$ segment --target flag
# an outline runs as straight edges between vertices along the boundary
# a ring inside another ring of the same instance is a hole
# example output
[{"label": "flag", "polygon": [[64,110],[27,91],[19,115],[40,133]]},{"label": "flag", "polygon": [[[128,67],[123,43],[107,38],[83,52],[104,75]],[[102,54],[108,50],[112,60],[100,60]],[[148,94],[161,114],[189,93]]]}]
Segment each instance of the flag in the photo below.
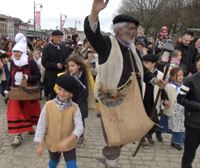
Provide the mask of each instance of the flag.
[{"label": "flag", "polygon": [[64,25],[67,18],[67,16],[66,15],[62,15],[61,13],[60,18],[60,29],[63,30]]},{"label": "flag", "polygon": [[36,30],[39,29],[41,29],[41,12],[39,11],[35,11],[35,24]]}]

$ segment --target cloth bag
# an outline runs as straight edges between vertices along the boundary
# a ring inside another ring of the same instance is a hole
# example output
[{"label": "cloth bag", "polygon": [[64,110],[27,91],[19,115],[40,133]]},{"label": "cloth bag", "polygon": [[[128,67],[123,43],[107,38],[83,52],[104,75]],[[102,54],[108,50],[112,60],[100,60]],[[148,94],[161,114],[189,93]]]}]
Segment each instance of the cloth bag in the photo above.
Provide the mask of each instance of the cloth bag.
[{"label": "cloth bag", "polygon": [[117,90],[117,93],[99,92],[99,96],[100,100],[99,104],[102,117],[102,122],[105,132],[108,146],[118,146],[127,144],[132,143],[139,140],[152,128],[154,124],[147,115],[145,111],[143,103],[135,73],[134,72],[128,82]]}]

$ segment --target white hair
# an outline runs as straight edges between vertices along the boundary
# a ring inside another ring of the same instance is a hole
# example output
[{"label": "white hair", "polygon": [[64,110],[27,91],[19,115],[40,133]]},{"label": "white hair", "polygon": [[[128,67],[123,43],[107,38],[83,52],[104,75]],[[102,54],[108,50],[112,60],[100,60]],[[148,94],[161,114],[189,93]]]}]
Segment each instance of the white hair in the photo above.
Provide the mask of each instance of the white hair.
[{"label": "white hair", "polygon": [[113,25],[113,30],[116,35],[118,34],[119,29],[124,27],[127,26],[127,22],[120,22]]}]

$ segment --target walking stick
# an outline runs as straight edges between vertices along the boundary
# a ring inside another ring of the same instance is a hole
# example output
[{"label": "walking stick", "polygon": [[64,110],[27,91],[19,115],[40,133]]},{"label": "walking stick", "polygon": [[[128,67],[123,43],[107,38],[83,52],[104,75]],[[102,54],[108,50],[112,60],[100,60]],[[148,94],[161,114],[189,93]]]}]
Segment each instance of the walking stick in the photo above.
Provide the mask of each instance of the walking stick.
[{"label": "walking stick", "polygon": [[[161,48],[163,52],[165,52],[163,51],[169,52],[169,58],[167,63],[166,68],[164,72],[163,79],[165,82],[168,73],[172,57],[172,55],[171,55],[174,49],[173,42],[174,41],[168,40],[166,44]],[[152,111],[150,118],[151,119],[153,119],[156,112],[156,107],[162,90],[163,89],[159,88],[158,93],[157,93],[155,101],[153,106]],[[139,141],[139,142],[134,153],[133,152],[132,156],[135,157],[139,150],[146,135]]]}]

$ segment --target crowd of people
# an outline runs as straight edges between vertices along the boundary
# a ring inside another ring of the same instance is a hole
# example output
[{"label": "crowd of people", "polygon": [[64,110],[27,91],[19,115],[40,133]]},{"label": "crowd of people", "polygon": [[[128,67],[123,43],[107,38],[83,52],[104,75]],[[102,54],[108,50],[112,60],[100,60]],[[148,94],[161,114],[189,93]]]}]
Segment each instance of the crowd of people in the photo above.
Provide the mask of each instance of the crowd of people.
[{"label": "crowd of people", "polygon": [[[15,148],[20,146],[23,141],[23,133],[35,134],[34,141],[38,143],[37,154],[42,156],[44,143],[49,152],[49,167],[54,168],[58,165],[61,154],[63,152],[67,168],[77,168],[76,144],[82,145],[85,139],[84,135],[85,121],[91,108],[101,112],[97,115],[101,117],[104,136],[107,145],[102,150],[108,168],[118,168],[118,160],[122,147],[126,144],[133,142],[131,138],[115,140],[109,132],[109,126],[118,122],[120,131],[120,122],[127,119],[121,115],[119,121],[106,114],[110,112],[114,113],[134,110],[135,105],[151,119],[146,121],[154,124],[147,126],[142,137],[142,147],[149,148],[154,146],[154,133],[158,141],[163,142],[162,133],[171,134],[171,147],[180,150],[184,149],[182,163],[182,168],[192,168],[192,162],[200,142],[200,93],[199,89],[200,83],[200,37],[194,37],[193,31],[184,31],[181,37],[174,42],[173,50],[166,50],[164,46],[170,41],[170,32],[167,26],[163,26],[154,41],[149,37],[145,36],[145,29],[139,25],[139,21],[133,17],[122,14],[116,16],[113,20],[113,28],[114,36],[102,35],[98,18],[100,11],[106,8],[108,2],[94,0],[90,15],[86,17],[84,24],[86,39],[80,39],[77,34],[64,39],[62,31],[58,30],[52,31],[51,36],[46,39],[35,39],[31,41],[21,33],[17,33],[14,40],[0,38],[0,90],[7,106],[7,117],[8,133],[15,135],[11,145]],[[22,93],[17,98],[13,98],[15,89],[19,89],[23,92],[40,92],[31,98],[24,98]],[[132,93],[138,104],[134,104],[131,99],[125,98],[137,82],[137,92]],[[46,100],[44,105],[41,109],[40,100]],[[126,107],[123,106],[122,101],[126,101]],[[125,133],[129,131],[128,125]],[[164,73],[167,77],[163,80]]]}]

